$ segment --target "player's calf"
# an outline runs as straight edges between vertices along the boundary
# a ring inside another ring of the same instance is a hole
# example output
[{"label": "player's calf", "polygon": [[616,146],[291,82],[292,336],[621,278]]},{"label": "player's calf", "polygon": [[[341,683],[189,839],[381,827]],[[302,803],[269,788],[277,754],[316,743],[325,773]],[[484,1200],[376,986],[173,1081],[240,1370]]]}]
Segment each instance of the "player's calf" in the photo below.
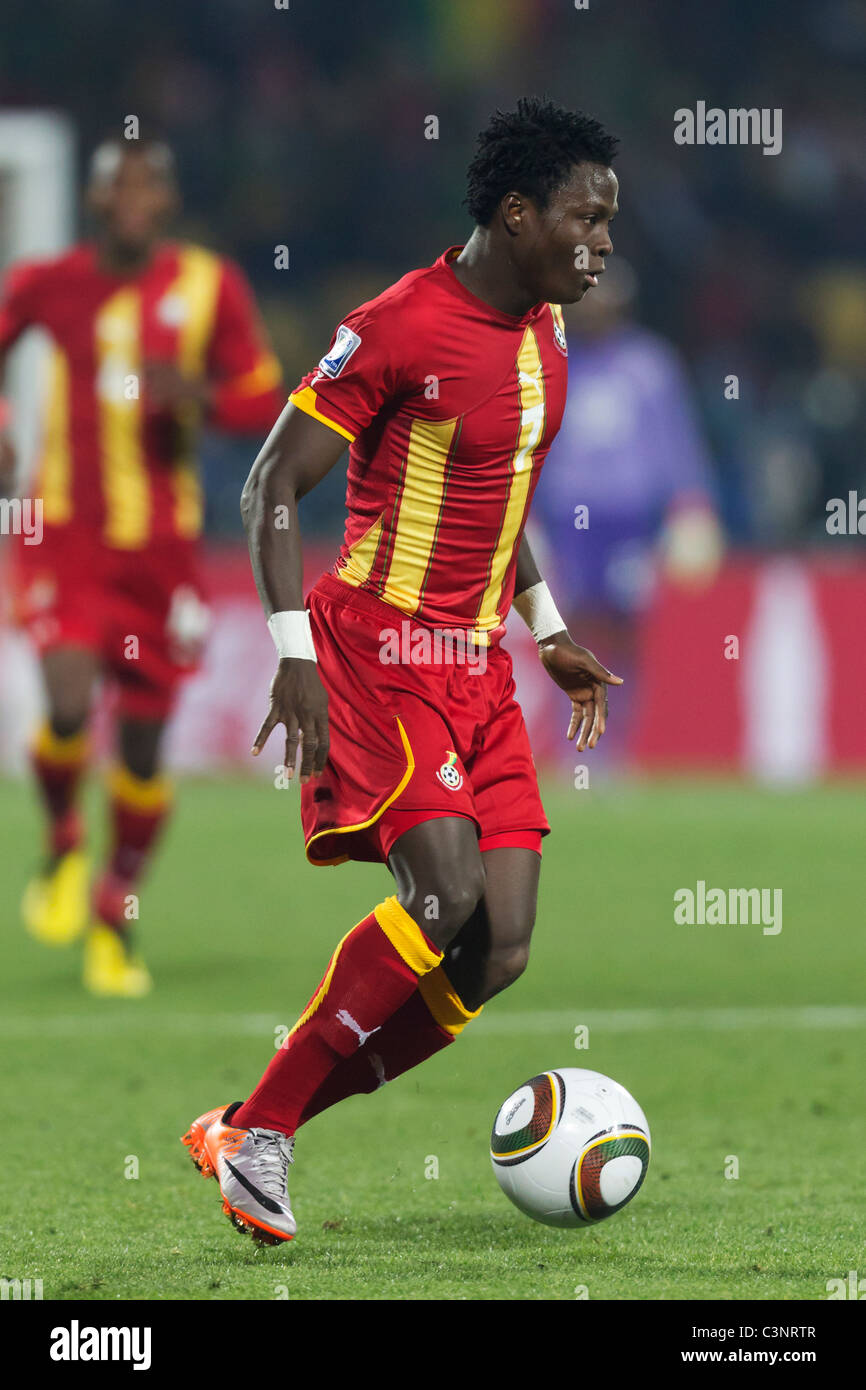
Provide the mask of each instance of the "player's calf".
[{"label": "player's calf", "polygon": [[445,953],[445,968],[465,1006],[473,1011],[516,981],[527,967],[536,911],[540,856],[527,848],[503,847],[483,853],[486,881],[484,898],[470,919],[455,937]]},{"label": "player's calf", "polygon": [[476,997],[470,999],[469,1003],[472,1008],[477,1008],[514,983],[524,972],[528,963],[530,947],[528,937],[525,943],[491,950],[484,961],[482,977]]}]

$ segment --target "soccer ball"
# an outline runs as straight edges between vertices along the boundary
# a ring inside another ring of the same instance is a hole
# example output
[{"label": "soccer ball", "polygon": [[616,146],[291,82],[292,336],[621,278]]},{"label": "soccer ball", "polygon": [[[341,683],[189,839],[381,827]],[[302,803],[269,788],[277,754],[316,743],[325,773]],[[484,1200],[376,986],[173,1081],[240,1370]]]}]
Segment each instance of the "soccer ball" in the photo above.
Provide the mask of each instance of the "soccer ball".
[{"label": "soccer ball", "polygon": [[545,1224],[563,1227],[587,1227],[607,1218],[627,1204],[639,1190],[647,1170],[651,1149],[650,1129],[642,1109],[623,1086],[598,1072],[574,1068],[560,1068],[533,1077],[511,1094],[498,1110],[491,1136],[491,1159],[496,1177],[504,1193],[523,1213]]}]

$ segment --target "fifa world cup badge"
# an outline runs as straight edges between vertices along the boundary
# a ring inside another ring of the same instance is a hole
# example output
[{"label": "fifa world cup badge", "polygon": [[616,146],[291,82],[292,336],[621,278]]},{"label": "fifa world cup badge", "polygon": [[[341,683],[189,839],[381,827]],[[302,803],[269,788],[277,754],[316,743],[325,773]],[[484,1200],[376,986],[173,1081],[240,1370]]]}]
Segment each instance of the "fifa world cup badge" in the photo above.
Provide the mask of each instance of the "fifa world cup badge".
[{"label": "fifa world cup badge", "polygon": [[437,771],[436,775],[441,784],[450,790],[459,790],[463,784],[463,774],[456,768],[457,756],[455,751],[449,750],[446,763],[445,761]]}]

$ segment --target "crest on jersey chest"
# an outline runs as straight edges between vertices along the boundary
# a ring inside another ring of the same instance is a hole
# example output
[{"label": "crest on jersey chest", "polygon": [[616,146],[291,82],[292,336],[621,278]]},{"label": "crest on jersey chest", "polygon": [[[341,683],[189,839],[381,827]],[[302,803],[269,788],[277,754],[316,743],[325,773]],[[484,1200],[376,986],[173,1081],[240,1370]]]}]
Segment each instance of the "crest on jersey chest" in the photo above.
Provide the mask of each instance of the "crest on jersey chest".
[{"label": "crest on jersey chest", "polygon": [[553,326],[555,345],[564,357],[568,355],[567,343],[563,327],[558,318],[554,314]]}]

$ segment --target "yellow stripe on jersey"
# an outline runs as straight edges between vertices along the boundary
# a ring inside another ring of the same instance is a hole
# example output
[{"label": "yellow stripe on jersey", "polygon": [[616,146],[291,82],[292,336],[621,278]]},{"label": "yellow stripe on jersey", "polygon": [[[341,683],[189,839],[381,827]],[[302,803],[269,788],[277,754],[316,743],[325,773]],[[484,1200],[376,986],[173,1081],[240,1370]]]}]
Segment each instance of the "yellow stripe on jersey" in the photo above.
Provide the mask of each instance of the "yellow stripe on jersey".
[{"label": "yellow stripe on jersey", "polygon": [[[179,255],[179,273],[167,292],[182,302],[185,310],[178,335],[178,366],[184,377],[199,378],[205,374],[208,347],[212,337],[222,272],[219,257],[198,246],[184,246]],[[191,539],[200,533],[203,517],[203,498],[196,462],[192,451],[194,432],[201,417],[201,407],[195,403],[189,403],[177,410],[186,440],[185,452],[178,458],[173,475],[174,513],[175,526],[181,536]]]},{"label": "yellow stripe on jersey", "polygon": [[43,503],[44,523],[62,525],[69,521],[72,514],[72,498],[71,487],[72,477],[69,435],[69,371],[66,356],[56,345],[51,352],[46,420],[40,461],[38,487]]},{"label": "yellow stripe on jersey", "polygon": [[383,513],[350,548],[347,558],[339,572],[339,577],[354,587],[360,587],[370,575],[382,533]]},{"label": "yellow stripe on jersey", "polygon": [[184,246],[179,255],[180,266],[178,275],[169,288],[168,293],[184,302],[186,313],[179,329],[178,352],[178,365],[184,376],[198,376],[204,373],[206,354],[212,335],[221,278],[221,262],[215,254],[197,246]]},{"label": "yellow stripe on jersey", "polygon": [[533,456],[542,439],[545,421],[545,393],[542,364],[537,341],[531,327],[527,327],[517,358],[518,384],[521,415],[518,447],[511,461],[511,475],[507,500],[496,548],[491,562],[489,580],[480,604],[476,625],[480,631],[489,631],[499,626],[502,619],[497,607],[501,594],[504,577],[513,554],[515,542],[524,519],[533,471]]},{"label": "yellow stripe on jersey", "polygon": [[96,367],[95,383],[98,406],[102,481],[106,512],[105,535],[108,544],[120,548],[134,549],[144,544],[150,531],[151,511],[151,493],[141,434],[140,294],[135,288],[125,288],[106,300],[94,321]]},{"label": "yellow stripe on jersey", "polygon": [[289,396],[289,402],[302,411],[330,427],[350,442],[354,442],[355,436],[340,425],[321,412],[318,408],[316,392],[309,385],[298,389]]},{"label": "yellow stripe on jersey", "polygon": [[444,421],[413,420],[402,485],[396,509],[390,559],[381,598],[409,615],[419,608],[421,590],[429,565],[442,510],[446,464],[457,423],[457,418]]}]

